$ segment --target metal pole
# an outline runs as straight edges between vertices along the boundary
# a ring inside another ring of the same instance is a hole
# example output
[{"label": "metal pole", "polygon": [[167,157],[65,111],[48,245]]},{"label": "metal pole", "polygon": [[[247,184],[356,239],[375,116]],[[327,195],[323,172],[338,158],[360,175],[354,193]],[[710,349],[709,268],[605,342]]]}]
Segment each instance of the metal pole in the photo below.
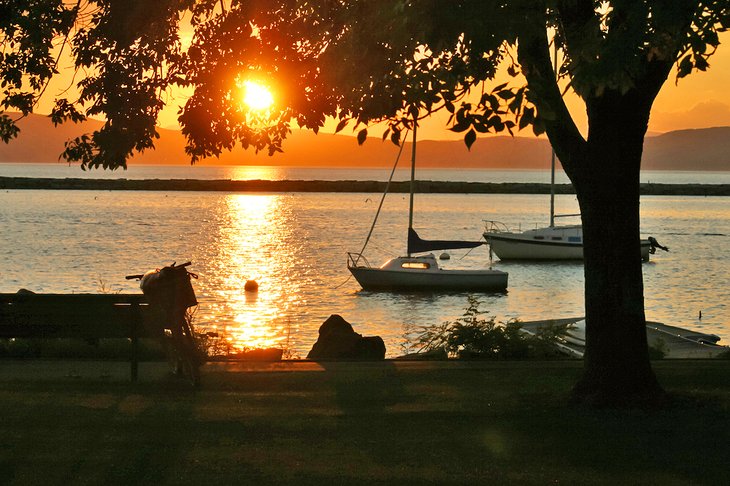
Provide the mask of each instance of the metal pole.
[{"label": "metal pole", "polygon": [[[410,185],[409,219],[409,233],[413,226],[414,198],[414,189],[416,153],[416,133],[417,121],[414,117],[413,135],[412,140],[411,174]],[[410,251],[408,251],[408,257],[411,257]]]},{"label": "metal pole", "polygon": [[551,180],[550,203],[550,221],[549,225],[551,228],[554,227],[555,213],[555,162],[556,158],[554,149],[552,149],[551,162]]},{"label": "metal pole", "polygon": [[[550,196],[550,220],[549,225],[551,228],[554,227],[555,214],[555,176],[556,156],[555,151],[551,143],[551,180],[550,189],[551,187]],[[553,39],[554,49],[554,54],[553,63],[554,73],[557,79],[557,45]]]}]

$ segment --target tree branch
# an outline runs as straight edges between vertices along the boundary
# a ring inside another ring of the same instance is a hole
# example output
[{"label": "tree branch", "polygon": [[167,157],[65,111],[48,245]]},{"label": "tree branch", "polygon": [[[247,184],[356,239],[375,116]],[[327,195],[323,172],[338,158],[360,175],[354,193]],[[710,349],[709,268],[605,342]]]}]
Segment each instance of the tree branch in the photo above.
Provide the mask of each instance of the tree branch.
[{"label": "tree branch", "polygon": [[600,32],[600,22],[595,10],[595,6],[593,0],[561,0],[557,2],[557,10],[559,19],[560,30],[564,37],[567,52],[579,52],[583,50],[587,41],[596,34]]},{"label": "tree branch", "polygon": [[526,29],[519,35],[518,58],[527,81],[529,90],[531,94],[530,99],[538,109],[538,116],[544,125],[550,141],[568,175],[578,169],[577,162],[585,146],[585,140],[580,133],[564,101],[551,63],[549,45],[546,29],[543,24],[539,30],[536,25]]}]

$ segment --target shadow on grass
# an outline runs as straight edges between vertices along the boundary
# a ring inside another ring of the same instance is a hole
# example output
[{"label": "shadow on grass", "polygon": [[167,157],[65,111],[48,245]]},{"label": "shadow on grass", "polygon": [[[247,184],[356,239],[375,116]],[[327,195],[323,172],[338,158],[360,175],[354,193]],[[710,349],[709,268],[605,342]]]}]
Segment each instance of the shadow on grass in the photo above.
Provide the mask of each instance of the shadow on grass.
[{"label": "shadow on grass", "polygon": [[186,424],[191,424],[191,394],[176,383],[135,386],[129,384],[68,382],[56,384],[46,383],[13,384],[11,392],[4,382],[0,392],[3,408],[3,420],[0,432],[10,447],[1,449],[0,462],[3,466],[3,484],[120,484],[163,483],[185,455],[184,449],[189,441]]},{"label": "shadow on grass", "polygon": [[580,372],[580,363],[388,363],[323,363],[321,368],[292,372],[285,367],[264,372],[207,373],[202,391],[194,392],[177,382],[145,383],[0,383],[0,404],[4,414],[0,427],[0,464],[20,483],[44,478],[46,483],[76,482],[89,483],[223,484],[270,483],[324,484],[551,484],[724,484],[730,430],[726,365],[659,365],[660,378],[675,399],[669,408],[657,411],[599,410],[567,407],[569,390]]},{"label": "shadow on grass", "polygon": [[390,361],[367,363],[359,363],[359,372],[353,372],[350,364],[324,361],[319,363],[327,373],[328,384],[333,387],[337,406],[344,416],[364,416],[376,417],[386,414],[388,407],[407,400],[407,395],[402,383],[397,369],[394,363]]}]

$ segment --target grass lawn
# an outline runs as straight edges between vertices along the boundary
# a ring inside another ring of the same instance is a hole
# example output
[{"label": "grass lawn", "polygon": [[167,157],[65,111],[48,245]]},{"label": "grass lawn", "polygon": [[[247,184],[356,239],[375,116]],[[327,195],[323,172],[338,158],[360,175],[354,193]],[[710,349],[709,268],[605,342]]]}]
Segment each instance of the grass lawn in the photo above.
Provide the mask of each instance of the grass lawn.
[{"label": "grass lawn", "polygon": [[[661,382],[673,396],[673,404],[663,411],[593,410],[566,406],[569,390],[579,375],[582,363],[574,361],[526,362],[405,362],[316,364],[304,362],[285,362],[272,364],[210,363],[204,369],[202,390],[194,391],[173,378],[162,376],[135,384],[119,379],[13,375],[14,362],[0,360],[0,484],[320,484],[559,484],[726,485],[730,476],[730,361],[662,361],[654,363]],[[59,366],[48,361],[49,369]]]}]

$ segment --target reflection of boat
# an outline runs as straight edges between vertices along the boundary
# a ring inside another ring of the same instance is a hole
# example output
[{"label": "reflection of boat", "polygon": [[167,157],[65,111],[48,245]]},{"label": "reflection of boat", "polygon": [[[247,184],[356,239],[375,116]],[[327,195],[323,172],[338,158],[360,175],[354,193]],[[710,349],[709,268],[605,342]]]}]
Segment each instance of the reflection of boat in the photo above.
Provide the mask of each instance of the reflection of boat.
[{"label": "reflection of boat", "polygon": [[390,260],[380,267],[371,267],[368,262],[362,255],[365,247],[358,253],[348,253],[348,269],[361,286],[367,290],[462,290],[485,291],[503,291],[507,289],[508,273],[492,269],[471,270],[451,269],[441,269],[433,254],[416,256],[412,254],[449,249],[472,248],[482,245],[483,241],[422,240],[413,228],[413,213],[416,135],[414,122],[411,175],[407,256],[398,257]]},{"label": "reflection of boat", "polygon": [[[704,333],[656,322],[646,322],[647,339],[649,346],[663,353],[663,357],[668,359],[705,358],[713,358],[730,354],[730,347],[717,344],[721,339],[718,335]],[[585,320],[580,318],[524,322],[520,324],[523,331],[530,334],[536,334],[540,329],[558,326],[566,326],[565,331],[560,341],[555,344],[563,353],[576,357],[582,358],[585,350]]]},{"label": "reflection of boat", "polygon": [[[583,242],[581,225],[551,226],[533,229],[522,232],[508,230],[504,224],[494,221],[486,221],[486,228],[484,236],[490,246],[490,251],[502,260],[583,260]],[[656,248],[664,249],[652,237],[640,240],[641,250],[641,257],[643,261],[649,261],[649,255],[655,252]],[[552,221],[554,216],[550,215]]]}]

